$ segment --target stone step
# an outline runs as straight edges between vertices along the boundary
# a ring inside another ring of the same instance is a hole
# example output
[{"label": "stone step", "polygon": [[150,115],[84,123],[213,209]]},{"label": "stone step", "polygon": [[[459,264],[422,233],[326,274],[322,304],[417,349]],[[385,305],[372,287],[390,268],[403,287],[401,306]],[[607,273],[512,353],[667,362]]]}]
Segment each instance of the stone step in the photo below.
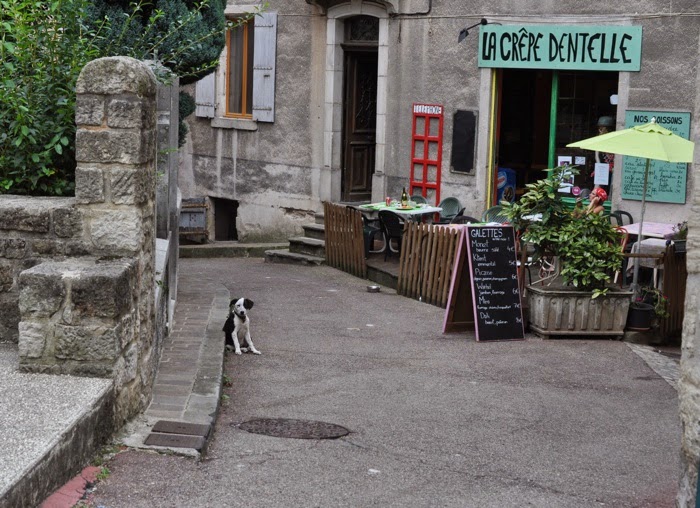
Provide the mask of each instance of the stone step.
[{"label": "stone step", "polygon": [[315,239],[321,240],[325,240],[325,232],[324,225],[315,223],[313,224],[308,224],[303,226],[304,232],[304,236]]},{"label": "stone step", "polygon": [[325,259],[325,241],[306,237],[294,237],[289,239],[289,251],[293,253],[303,254],[317,257]]},{"label": "stone step", "polygon": [[274,249],[280,249],[288,247],[288,244],[283,242],[269,243],[251,243],[249,244],[232,241],[221,241],[204,244],[188,245],[179,244],[179,258],[211,258],[256,257],[264,257],[267,250]]},{"label": "stone step", "polygon": [[265,252],[265,261],[268,262],[279,263],[298,264],[319,266],[325,264],[325,258],[290,252],[289,250],[269,250]]},{"label": "stone step", "polygon": [[316,213],[314,217],[315,217],[315,223],[323,225],[324,223],[324,217],[323,213]]}]

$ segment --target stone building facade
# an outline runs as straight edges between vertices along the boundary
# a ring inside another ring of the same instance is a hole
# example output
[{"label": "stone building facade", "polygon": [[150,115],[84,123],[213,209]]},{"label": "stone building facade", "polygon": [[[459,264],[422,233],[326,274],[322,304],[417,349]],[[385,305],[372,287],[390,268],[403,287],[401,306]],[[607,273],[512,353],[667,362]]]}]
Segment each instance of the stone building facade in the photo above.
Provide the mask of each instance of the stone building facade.
[{"label": "stone building facade", "polygon": [[[653,115],[691,139],[698,137],[695,125],[700,95],[697,82],[700,30],[694,2],[646,2],[643,11],[629,5],[597,1],[580,6],[578,2],[546,2],[516,6],[512,2],[362,1],[299,0],[271,3],[263,18],[256,17],[249,83],[254,83],[251,113],[237,111],[231,103],[235,82],[236,41],[222,52],[218,72],[185,89],[197,98],[198,110],[187,119],[191,133],[180,160],[180,185],[184,198],[207,197],[218,203],[234,203],[219,219],[234,222],[238,240],[283,240],[321,209],[322,201],[373,202],[400,195],[403,186],[434,201],[449,196],[458,197],[467,214],[477,217],[501,198],[502,170],[512,170],[515,196],[563,157],[584,161],[577,186],[591,189],[595,153],[567,149],[564,144],[597,134],[597,120],[604,116],[612,117],[613,128],[621,129]],[[647,205],[647,220],[687,219],[691,207],[694,179],[692,171],[670,168],[683,180],[662,179]],[[640,177],[632,162],[617,155],[608,188],[612,207],[640,216]],[[422,140],[420,107],[438,106],[440,125],[429,142]],[[241,0],[229,0],[226,12],[231,19],[253,8]],[[525,42],[513,43],[512,34],[525,33],[538,43],[538,51],[527,52]],[[495,36],[504,53],[491,58],[484,41]],[[257,83],[274,82],[258,95]],[[477,24],[458,42],[461,29]],[[258,52],[269,59],[258,63]],[[660,179],[668,167],[656,172]]]},{"label": "stone building facade", "polygon": [[[537,2],[430,0],[290,0],[271,3],[264,18],[256,17],[254,34],[239,32],[222,53],[218,72],[186,89],[196,97],[198,111],[188,118],[190,137],[180,159],[180,184],[185,198],[205,197],[214,203],[212,221],[233,223],[240,241],[281,240],[301,231],[301,225],[322,209],[322,202],[374,202],[399,195],[404,187],[435,202],[446,196],[458,197],[467,215],[477,217],[504,197],[517,197],[526,184],[543,176],[542,170],[562,163],[579,164],[582,170],[569,191],[591,189],[599,154],[566,149],[566,144],[596,135],[600,117],[611,117],[612,128],[620,130],[653,118],[690,140],[700,141],[700,14],[695,0],[634,2]],[[671,223],[690,220],[688,298],[685,322],[681,410],[684,432],[682,457],[685,469],[678,504],[692,505],[697,483],[697,462],[700,455],[700,368],[696,351],[698,262],[693,250],[697,231],[698,183],[695,171],[700,154],[697,150],[694,164],[656,166],[644,219]],[[642,181],[638,164],[632,159],[615,155],[599,176],[612,169],[605,183],[611,208],[626,210],[639,219]],[[234,95],[241,93],[241,76],[261,86],[252,89],[252,109],[244,111]],[[254,8],[242,0],[229,0],[226,12],[231,19]],[[248,71],[235,66],[251,61]],[[217,209],[216,203],[233,203]]]}]

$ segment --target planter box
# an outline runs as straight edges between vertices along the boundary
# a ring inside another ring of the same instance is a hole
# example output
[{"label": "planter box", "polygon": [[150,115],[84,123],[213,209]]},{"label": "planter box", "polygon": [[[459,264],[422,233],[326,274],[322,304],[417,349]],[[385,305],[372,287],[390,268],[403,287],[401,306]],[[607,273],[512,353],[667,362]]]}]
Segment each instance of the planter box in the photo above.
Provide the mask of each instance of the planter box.
[{"label": "planter box", "polygon": [[527,286],[527,291],[529,303],[529,320],[531,330],[537,334],[544,337],[574,335],[583,336],[623,336],[629,307],[632,295],[632,291],[610,291],[607,295],[592,300],[592,293],[559,287]]}]

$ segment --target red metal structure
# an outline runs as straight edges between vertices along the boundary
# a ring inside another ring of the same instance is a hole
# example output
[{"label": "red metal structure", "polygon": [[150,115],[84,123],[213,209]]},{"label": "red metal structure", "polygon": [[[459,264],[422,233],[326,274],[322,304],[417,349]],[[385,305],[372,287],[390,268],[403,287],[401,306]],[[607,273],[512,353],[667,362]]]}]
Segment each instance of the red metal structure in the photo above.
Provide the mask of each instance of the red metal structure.
[{"label": "red metal structure", "polygon": [[441,165],[442,161],[442,145],[444,114],[444,109],[443,105],[413,103],[412,139],[410,182],[410,194],[414,195],[414,190],[419,190],[421,195],[434,205],[440,204]]}]

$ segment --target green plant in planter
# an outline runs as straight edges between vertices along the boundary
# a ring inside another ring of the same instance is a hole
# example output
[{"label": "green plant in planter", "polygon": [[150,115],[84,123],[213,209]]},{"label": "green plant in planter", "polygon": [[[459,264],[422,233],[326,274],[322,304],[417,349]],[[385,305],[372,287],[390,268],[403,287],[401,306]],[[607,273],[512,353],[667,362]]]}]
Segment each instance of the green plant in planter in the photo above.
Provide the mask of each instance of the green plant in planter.
[{"label": "green plant in planter", "polygon": [[606,294],[611,275],[621,269],[623,258],[621,243],[621,235],[609,222],[608,218],[599,214],[585,214],[568,210],[558,190],[565,178],[578,171],[570,166],[551,168],[547,177],[537,182],[526,186],[527,190],[517,203],[503,203],[506,213],[525,241],[535,246],[535,259],[547,256],[557,256],[560,262],[562,279],[565,284],[584,291],[592,291],[594,298]]},{"label": "green plant in planter", "polygon": [[657,318],[665,318],[671,316],[668,310],[669,304],[669,298],[663,294],[662,291],[657,288],[648,286],[645,286],[640,289],[640,296],[639,300],[645,303],[652,305]]}]

